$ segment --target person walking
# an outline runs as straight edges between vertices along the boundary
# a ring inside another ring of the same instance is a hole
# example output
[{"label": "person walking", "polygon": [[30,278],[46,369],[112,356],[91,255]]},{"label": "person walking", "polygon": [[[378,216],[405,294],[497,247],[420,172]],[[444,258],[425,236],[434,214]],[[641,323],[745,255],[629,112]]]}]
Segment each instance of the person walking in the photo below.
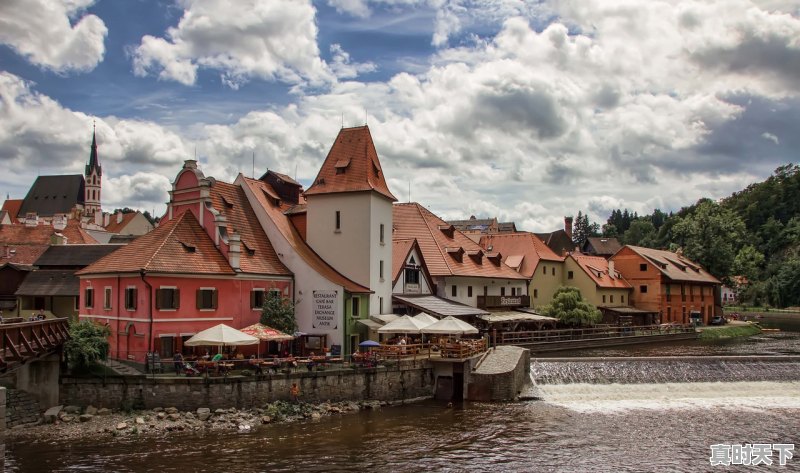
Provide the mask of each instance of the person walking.
[{"label": "person walking", "polygon": [[180,374],[180,373],[183,368],[184,361],[182,353],[178,352],[177,351],[174,355],[173,359],[174,363],[174,367],[176,376]]}]

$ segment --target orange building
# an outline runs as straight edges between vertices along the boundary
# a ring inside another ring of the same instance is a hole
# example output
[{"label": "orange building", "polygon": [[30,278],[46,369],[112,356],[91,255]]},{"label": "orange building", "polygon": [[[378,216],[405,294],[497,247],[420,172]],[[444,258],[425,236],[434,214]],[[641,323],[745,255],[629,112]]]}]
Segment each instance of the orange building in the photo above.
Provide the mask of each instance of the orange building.
[{"label": "orange building", "polygon": [[689,323],[694,312],[704,324],[708,324],[718,309],[717,297],[721,283],[703,268],[679,254],[668,251],[626,245],[611,258],[617,271],[632,285],[631,304],[638,308],[658,312],[662,323],[676,322],[681,323]]}]

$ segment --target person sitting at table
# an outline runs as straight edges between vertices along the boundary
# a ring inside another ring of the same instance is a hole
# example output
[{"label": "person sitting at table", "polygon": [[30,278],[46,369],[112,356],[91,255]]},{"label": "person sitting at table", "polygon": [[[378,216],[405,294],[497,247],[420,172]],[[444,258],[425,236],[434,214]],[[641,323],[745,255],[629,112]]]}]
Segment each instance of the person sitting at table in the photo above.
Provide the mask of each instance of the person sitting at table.
[{"label": "person sitting at table", "polygon": [[255,355],[251,355],[250,359],[248,360],[248,364],[250,368],[254,370],[256,374],[261,374],[263,373],[259,360],[256,359]]},{"label": "person sitting at table", "polygon": [[211,359],[211,361],[216,363],[221,361],[224,357],[225,356],[221,353],[216,353]]},{"label": "person sitting at table", "polygon": [[202,357],[203,360],[205,361],[209,361],[211,357],[208,349],[206,349],[204,354]]}]

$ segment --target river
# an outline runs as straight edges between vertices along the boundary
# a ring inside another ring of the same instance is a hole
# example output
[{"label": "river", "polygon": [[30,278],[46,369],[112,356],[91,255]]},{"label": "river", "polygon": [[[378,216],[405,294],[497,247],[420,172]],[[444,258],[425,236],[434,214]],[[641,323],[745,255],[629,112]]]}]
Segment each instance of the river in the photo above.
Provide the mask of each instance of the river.
[{"label": "river", "polygon": [[[800,378],[782,380],[719,382],[608,384],[567,383],[539,385],[543,400],[500,404],[466,403],[451,407],[434,401],[291,424],[263,426],[248,434],[222,434],[178,435],[174,437],[111,440],[101,445],[91,442],[30,442],[6,444],[6,471],[221,471],[244,472],[269,471],[533,471],[579,472],[714,471],[729,469],[709,466],[710,444],[800,443]],[[712,346],[711,353],[734,354],[798,353],[798,333],[765,334],[747,342]],[[800,471],[800,452],[783,467],[752,467],[758,471]],[[673,351],[706,350],[688,345],[679,345]],[[668,354],[673,350],[660,348],[658,355]]]}]

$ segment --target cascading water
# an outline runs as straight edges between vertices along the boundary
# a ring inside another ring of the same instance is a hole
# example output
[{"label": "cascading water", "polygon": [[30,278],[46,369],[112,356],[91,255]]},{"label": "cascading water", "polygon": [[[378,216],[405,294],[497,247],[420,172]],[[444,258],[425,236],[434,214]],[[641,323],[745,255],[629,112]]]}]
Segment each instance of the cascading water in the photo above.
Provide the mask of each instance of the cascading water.
[{"label": "cascading water", "polygon": [[745,409],[757,409],[767,406],[775,408],[800,408],[800,364],[795,360],[724,359],[712,358],[651,358],[647,359],[591,359],[564,361],[538,360],[531,363],[531,374],[537,398],[549,403],[578,411],[614,411],[632,409],[663,409],[715,407]]}]

